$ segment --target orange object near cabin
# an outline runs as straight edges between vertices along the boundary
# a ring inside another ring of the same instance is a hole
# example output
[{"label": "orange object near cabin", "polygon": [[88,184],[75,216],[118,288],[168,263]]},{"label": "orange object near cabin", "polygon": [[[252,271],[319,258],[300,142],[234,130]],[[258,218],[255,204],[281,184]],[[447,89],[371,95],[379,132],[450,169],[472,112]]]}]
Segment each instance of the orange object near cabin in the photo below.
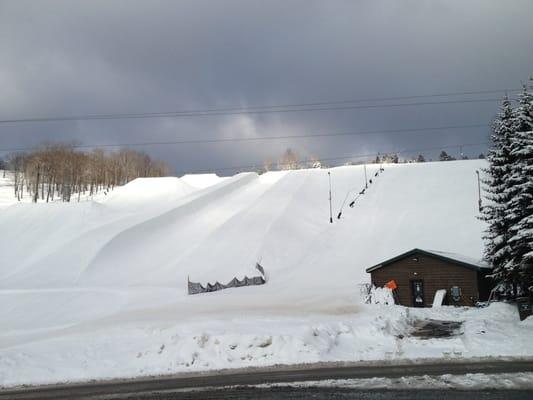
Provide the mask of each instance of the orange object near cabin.
[{"label": "orange object near cabin", "polygon": [[386,287],[390,289],[393,290],[397,289],[397,285],[395,281],[396,280],[392,280],[388,282],[385,284],[385,288]]}]

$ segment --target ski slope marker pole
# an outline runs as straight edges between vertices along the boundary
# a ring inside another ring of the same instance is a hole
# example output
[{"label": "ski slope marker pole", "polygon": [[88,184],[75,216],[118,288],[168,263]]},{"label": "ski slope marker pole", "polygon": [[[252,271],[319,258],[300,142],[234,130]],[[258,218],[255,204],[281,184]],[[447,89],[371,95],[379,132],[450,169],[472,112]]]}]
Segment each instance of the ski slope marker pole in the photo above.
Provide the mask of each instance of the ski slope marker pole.
[{"label": "ski slope marker pole", "polygon": [[329,183],[329,197],[330,215],[330,223],[333,223],[332,212],[332,200],[331,183],[331,175],[330,171],[328,171]]},{"label": "ski slope marker pole", "polygon": [[478,185],[478,204],[479,212],[483,211],[482,210],[482,201],[481,196],[480,179],[480,175],[479,170],[476,170]]}]

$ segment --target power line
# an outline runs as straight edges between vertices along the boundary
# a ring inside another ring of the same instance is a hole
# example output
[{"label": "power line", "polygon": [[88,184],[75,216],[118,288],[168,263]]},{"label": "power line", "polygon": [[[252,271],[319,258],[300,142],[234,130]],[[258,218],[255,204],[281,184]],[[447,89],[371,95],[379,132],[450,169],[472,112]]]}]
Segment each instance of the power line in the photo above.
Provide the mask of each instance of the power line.
[{"label": "power line", "polygon": [[236,115],[261,114],[284,113],[320,111],[332,111],[345,110],[366,109],[389,108],[411,106],[421,106],[432,105],[455,104],[493,102],[501,101],[501,99],[472,99],[470,100],[455,100],[431,102],[403,103],[368,105],[339,106],[323,107],[301,108],[260,109],[256,110],[246,109],[235,111],[199,112],[183,112],[179,111],[173,112],[149,113],[127,114],[105,114],[83,115],[67,117],[47,117],[37,118],[15,119],[0,120],[0,124],[15,123],[48,122],[73,121],[107,120],[130,119],[165,118],[194,117],[219,116]]},{"label": "power line", "polygon": [[[448,97],[469,95],[490,94],[513,92],[518,92],[523,89],[503,89],[501,90],[492,90],[474,91],[454,92],[440,93],[421,95],[400,96],[390,97],[384,97],[348,100],[342,100],[325,102],[286,104],[277,106],[273,105],[263,106],[250,106],[247,108],[254,109],[270,108],[291,107],[318,106],[324,105],[370,102],[392,101],[399,100],[409,100],[422,98],[441,97]],[[240,109],[236,107],[221,109],[214,109],[211,111],[230,111]]]},{"label": "power line", "polygon": [[[448,149],[454,148],[480,146],[489,144],[491,142],[480,142],[478,143],[471,143],[424,148],[387,151],[383,151],[364,154],[356,154],[348,156],[331,157],[327,158],[322,158],[321,161],[332,161],[349,160],[363,158],[373,157],[384,154],[399,154]],[[214,168],[201,170],[189,171],[176,171],[179,173],[187,174],[196,173],[206,173],[215,171],[250,170],[256,169],[260,166],[256,164],[254,165],[250,165],[227,167]],[[296,163],[277,164],[283,166],[296,164],[301,165],[308,164],[312,160],[303,160]]]},{"label": "power line", "polygon": [[[127,113],[93,114],[69,116],[39,117],[17,118],[0,120],[0,124],[42,122],[79,121],[118,119],[161,118],[194,117],[230,115],[279,113],[359,109],[384,108],[414,106],[490,102],[500,101],[502,99],[463,99],[428,102],[400,103],[364,105],[352,105],[361,103],[400,100],[410,100],[427,98],[500,93],[520,90],[512,89],[510,90],[494,90],[440,93],[425,95],[404,96],[367,99],[347,100],[323,102],[277,105],[257,106],[242,108],[233,107],[161,112]],[[341,104],[353,104],[343,106]]]},{"label": "power line", "polygon": [[[235,106],[223,108],[214,108],[199,110],[193,110],[181,111],[185,113],[212,112],[225,111],[238,111],[250,109],[265,109],[274,108],[297,107],[322,106],[325,105],[348,104],[371,102],[391,101],[402,100],[410,100],[423,98],[440,97],[446,97],[470,95],[491,94],[513,92],[518,92],[523,89],[501,89],[499,90],[465,91],[461,92],[454,92],[438,93],[422,95],[399,96],[389,97],[382,97],[361,99],[343,100],[321,102],[299,103],[287,103],[279,105],[249,106],[244,108]],[[172,114],[175,112],[166,112]]]},{"label": "power line", "polygon": [[[491,126],[487,124],[473,124],[469,125],[460,125],[433,127],[415,128],[365,131],[352,132],[330,133],[294,135],[272,136],[263,136],[242,138],[236,137],[231,138],[183,140],[175,141],[144,142],[128,143],[104,144],[85,144],[73,145],[70,147],[79,149],[86,148],[101,148],[124,147],[136,147],[166,145],[183,145],[234,142],[249,142],[266,141],[324,137],[335,137],[364,135],[400,133],[450,130],[463,129],[486,128]],[[5,152],[27,151],[41,149],[40,145],[31,147],[3,148],[0,151]]]}]

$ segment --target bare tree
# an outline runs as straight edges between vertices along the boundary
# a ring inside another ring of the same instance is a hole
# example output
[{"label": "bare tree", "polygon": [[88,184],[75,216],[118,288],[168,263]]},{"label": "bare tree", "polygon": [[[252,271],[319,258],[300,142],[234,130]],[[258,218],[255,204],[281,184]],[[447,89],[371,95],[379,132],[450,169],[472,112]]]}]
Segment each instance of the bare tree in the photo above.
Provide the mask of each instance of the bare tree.
[{"label": "bare tree", "polygon": [[272,157],[268,156],[263,162],[263,168],[265,172],[267,172],[273,169],[274,162],[272,158]]},{"label": "bare tree", "polygon": [[309,167],[312,168],[322,168],[322,164],[318,157],[314,156],[312,156],[309,161]]},{"label": "bare tree", "polygon": [[122,185],[138,177],[153,177],[169,175],[169,167],[163,162],[151,159],[147,154],[127,149],[123,149],[117,152],[105,153],[102,149],[94,150],[90,153],[77,151],[74,144],[45,144],[30,153],[19,153],[10,155],[8,164],[13,173],[14,179],[14,194],[20,201],[24,196],[24,187],[31,196],[33,202],[40,200],[53,201],[56,196],[67,202],[72,200],[73,195],[77,195],[77,200],[80,201],[81,195],[87,192],[92,196],[102,190],[110,190],[118,185]]},{"label": "bare tree", "polygon": [[280,170],[287,170],[298,169],[300,161],[300,156],[294,151],[292,149],[288,148],[283,154],[280,159],[278,165]]}]

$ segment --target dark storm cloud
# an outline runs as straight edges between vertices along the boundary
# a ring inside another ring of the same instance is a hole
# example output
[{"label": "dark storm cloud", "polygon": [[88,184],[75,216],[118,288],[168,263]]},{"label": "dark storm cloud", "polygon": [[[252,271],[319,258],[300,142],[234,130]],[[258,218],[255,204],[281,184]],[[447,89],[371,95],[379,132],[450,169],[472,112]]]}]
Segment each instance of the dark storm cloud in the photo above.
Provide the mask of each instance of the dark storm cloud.
[{"label": "dark storm cloud", "polygon": [[[518,87],[533,71],[533,1],[478,1],[235,1],[225,0],[183,1],[4,1],[0,2],[0,119],[23,117],[131,112],[145,112],[294,103]],[[498,103],[484,103],[380,109],[193,118],[15,124],[0,125],[0,148],[30,146],[45,140],[77,140],[86,143],[109,143],[165,141],[193,138],[269,136],[488,123],[497,109]],[[180,171],[259,163],[267,155],[276,156],[289,146],[305,154],[325,157],[486,141],[486,129],[443,132],[412,133],[285,141],[144,147],[150,154],[166,159]],[[465,148],[465,152],[478,153],[483,148]]]}]

